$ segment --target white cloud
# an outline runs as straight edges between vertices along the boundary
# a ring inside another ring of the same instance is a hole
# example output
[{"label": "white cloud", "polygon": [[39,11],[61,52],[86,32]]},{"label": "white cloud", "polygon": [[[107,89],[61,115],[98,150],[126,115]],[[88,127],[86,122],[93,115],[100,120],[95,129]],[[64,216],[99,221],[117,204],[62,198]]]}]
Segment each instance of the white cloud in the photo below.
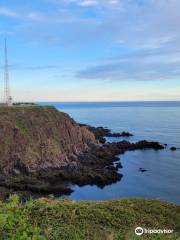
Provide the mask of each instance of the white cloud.
[{"label": "white cloud", "polygon": [[173,53],[168,53],[162,52],[156,53],[156,49],[147,52],[147,50],[135,53],[129,56],[120,57],[108,59],[105,63],[90,67],[86,69],[79,71],[76,76],[77,78],[88,79],[110,80],[121,81],[130,81],[134,80],[139,81],[144,81],[148,80],[152,81],[157,80],[175,80],[179,79],[180,73],[180,51]]},{"label": "white cloud", "polygon": [[[70,5],[74,5],[78,7],[87,8],[92,8],[99,7],[97,8],[110,7],[114,8],[112,7],[120,8],[122,7],[122,3],[124,0],[44,0],[45,1],[49,1],[49,2],[57,4],[62,5],[63,1],[67,6]],[[125,0],[126,1],[128,1],[129,0]]]},{"label": "white cloud", "polygon": [[0,6],[0,16],[13,17],[17,17],[17,16],[16,12],[6,7]]},{"label": "white cloud", "polygon": [[89,7],[90,6],[94,6],[98,4],[98,1],[96,0],[66,0],[66,3],[74,3],[80,6]]},{"label": "white cloud", "polygon": [[40,22],[48,21],[49,19],[47,16],[41,13],[35,12],[32,12],[28,13],[25,17],[25,19],[33,21]]},{"label": "white cloud", "polygon": [[[88,54],[89,49],[94,45],[106,49],[115,47],[120,48],[125,48],[133,52],[143,52],[144,56],[140,56],[140,60],[137,55],[122,58],[121,56],[117,57],[119,61],[107,62],[104,65],[104,60],[93,67],[90,63],[88,68],[79,72],[78,76],[90,78],[101,78],[121,79],[143,79],[171,78],[180,78],[179,68],[180,33],[179,29],[180,21],[180,13],[179,15],[180,4],[180,0],[151,0],[141,1],[125,0],[43,0],[46,4],[52,7],[49,11],[40,12],[35,9],[27,11],[22,14],[16,13],[9,9],[0,7],[0,14],[17,17],[21,16],[21,23],[16,26],[15,30],[18,34],[22,34],[27,37],[28,41],[36,41],[40,43],[46,41],[67,46],[71,45],[80,47],[85,46]],[[76,5],[76,7],[71,7],[71,4]],[[153,51],[150,56],[148,51]],[[54,9],[53,3],[57,4]],[[105,51],[109,54],[111,52]]]}]

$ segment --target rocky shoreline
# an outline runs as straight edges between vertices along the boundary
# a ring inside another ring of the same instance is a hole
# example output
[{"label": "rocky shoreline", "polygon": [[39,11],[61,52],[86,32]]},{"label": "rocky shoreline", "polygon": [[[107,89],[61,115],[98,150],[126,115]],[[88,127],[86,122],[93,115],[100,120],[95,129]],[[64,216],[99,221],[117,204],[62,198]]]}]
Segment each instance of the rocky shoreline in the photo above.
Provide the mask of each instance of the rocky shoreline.
[{"label": "rocky shoreline", "polygon": [[0,185],[1,187],[5,187],[6,191],[1,191],[1,195],[4,193],[3,199],[9,196],[9,193],[19,192],[24,196],[32,196],[36,197],[43,196],[55,196],[68,195],[72,193],[71,185],[75,184],[80,186],[87,185],[95,185],[101,188],[121,180],[123,176],[122,174],[118,172],[118,169],[122,167],[121,163],[113,164],[117,161],[119,161],[119,157],[116,155],[123,154],[127,151],[141,150],[150,149],[159,150],[164,149],[164,146],[157,142],[149,142],[144,140],[136,143],[131,143],[127,141],[123,141],[103,144],[90,145],[88,149],[77,156],[71,156],[71,164],[57,169],[51,168],[44,170],[31,174],[22,175],[17,174],[8,178],[1,178]]},{"label": "rocky shoreline", "polygon": [[[9,164],[4,167],[4,162],[1,161],[0,183],[1,193],[0,198],[6,198],[10,194],[15,192],[22,193],[23,196],[42,196],[53,195],[58,196],[71,194],[72,191],[71,186],[75,184],[80,186],[87,185],[95,185],[101,188],[107,185],[120,181],[123,175],[117,170],[122,167],[120,162],[113,164],[120,159],[118,155],[128,151],[148,149],[160,150],[166,148],[158,142],[141,141],[134,143],[127,141],[111,142],[113,143],[106,142],[106,137],[129,137],[134,135],[128,132],[116,133],[112,133],[108,128],[98,127],[94,127],[82,124],[78,124],[66,114],[59,112],[52,108],[47,109],[34,107],[33,109],[17,109],[15,114],[11,112],[5,113],[0,112],[0,118],[9,116],[11,113],[11,120],[14,116],[16,118],[13,122],[12,127],[13,134],[12,141],[14,148],[9,144],[8,151],[12,150],[5,156],[9,157]],[[36,155],[32,155],[28,145],[37,149]],[[23,122],[23,129],[19,129],[22,125],[19,121],[20,117]],[[14,139],[19,142],[20,146],[15,144]],[[21,133],[26,145],[21,140]],[[33,145],[32,138],[36,145]],[[4,130],[6,126],[0,128]],[[54,142],[53,146],[49,142]],[[41,118],[42,126],[39,118]],[[37,159],[41,156],[41,160]],[[35,158],[32,161],[32,156]],[[17,112],[19,115],[17,119]],[[10,129],[8,129],[10,135]]]},{"label": "rocky shoreline", "polygon": [[133,134],[128,132],[122,131],[124,132],[119,133],[115,133],[111,132],[111,130],[106,127],[107,128],[100,126],[102,127],[95,127],[85,124],[80,123],[79,125],[82,127],[86,127],[88,130],[94,134],[96,139],[101,143],[105,143],[106,142],[106,138],[104,137],[129,137],[133,136]]}]

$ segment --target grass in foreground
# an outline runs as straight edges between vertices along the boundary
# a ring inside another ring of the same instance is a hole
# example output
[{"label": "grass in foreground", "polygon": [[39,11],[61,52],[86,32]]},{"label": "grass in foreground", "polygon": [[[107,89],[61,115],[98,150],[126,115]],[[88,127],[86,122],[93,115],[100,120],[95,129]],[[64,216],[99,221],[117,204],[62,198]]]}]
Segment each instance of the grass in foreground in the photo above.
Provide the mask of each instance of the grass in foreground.
[{"label": "grass in foreground", "polygon": [[[24,205],[20,205],[18,195],[13,195],[7,202],[0,202],[0,239],[22,240],[26,240],[30,239],[35,240],[101,240],[116,240],[151,239],[180,239],[178,232],[180,229],[180,207],[156,200],[133,199],[129,199],[106,201],[91,201],[75,202],[68,200],[63,200],[57,201],[53,200],[41,199],[34,201],[29,201]],[[173,234],[157,234],[138,236],[135,235],[134,230],[138,226],[153,229],[173,229],[177,232]]]}]

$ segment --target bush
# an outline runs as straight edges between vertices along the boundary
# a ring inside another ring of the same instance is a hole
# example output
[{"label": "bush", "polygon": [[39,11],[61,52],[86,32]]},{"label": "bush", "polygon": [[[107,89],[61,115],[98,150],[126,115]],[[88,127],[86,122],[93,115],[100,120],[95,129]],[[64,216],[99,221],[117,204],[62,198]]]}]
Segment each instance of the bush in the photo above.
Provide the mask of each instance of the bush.
[{"label": "bush", "polygon": [[29,207],[33,205],[33,201],[29,201],[26,206],[24,206],[20,205],[19,201],[19,197],[16,195],[12,195],[9,200],[4,203],[1,203],[0,208],[0,232],[1,238],[2,240],[6,239],[17,240],[40,240],[46,239],[42,236],[40,228],[36,226],[29,223]]}]

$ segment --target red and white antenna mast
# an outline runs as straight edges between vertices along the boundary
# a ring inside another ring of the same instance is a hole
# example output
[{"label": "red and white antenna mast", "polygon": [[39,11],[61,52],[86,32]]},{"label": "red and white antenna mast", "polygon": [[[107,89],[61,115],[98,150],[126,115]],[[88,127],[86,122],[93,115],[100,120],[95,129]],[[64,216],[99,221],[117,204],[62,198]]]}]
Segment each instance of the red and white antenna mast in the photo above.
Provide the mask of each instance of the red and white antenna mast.
[{"label": "red and white antenna mast", "polygon": [[7,40],[6,35],[4,41],[5,41],[4,52],[4,59],[5,57],[4,62],[4,101],[6,105],[11,106],[12,104],[12,97],[10,95],[9,77],[9,72],[8,61],[7,46]]}]

